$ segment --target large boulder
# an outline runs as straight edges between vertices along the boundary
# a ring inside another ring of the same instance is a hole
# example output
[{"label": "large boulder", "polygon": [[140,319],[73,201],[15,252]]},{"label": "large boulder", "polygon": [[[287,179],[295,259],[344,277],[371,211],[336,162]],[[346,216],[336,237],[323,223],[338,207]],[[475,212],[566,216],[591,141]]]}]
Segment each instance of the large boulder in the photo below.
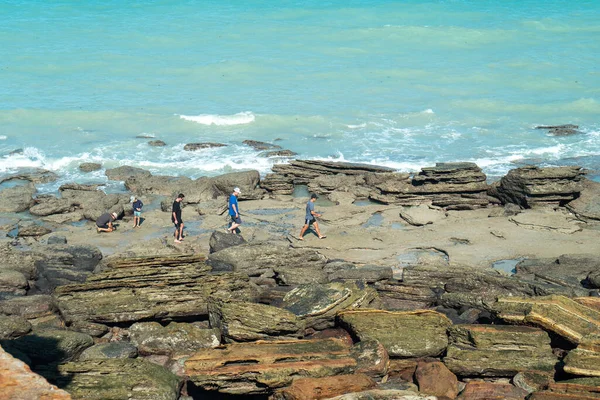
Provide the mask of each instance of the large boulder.
[{"label": "large boulder", "polygon": [[139,168],[128,166],[121,166],[116,168],[108,169],[104,172],[109,180],[124,181],[130,177],[150,177],[151,175],[150,171]]},{"label": "large boulder", "polygon": [[47,382],[44,378],[32,372],[27,364],[15,358],[6,352],[0,347],[0,398],[8,400],[71,400],[72,396],[68,393]]},{"label": "large boulder", "polygon": [[86,283],[61,286],[55,290],[54,296],[61,313],[68,323],[80,320],[101,323],[133,322],[151,319],[164,320],[180,317],[193,317],[208,316],[207,302],[210,296],[250,301],[255,301],[258,296],[258,289],[250,283],[246,275],[235,273],[211,274],[210,267],[204,265],[204,257],[197,255],[171,255],[118,259],[108,262],[106,271],[88,277]]},{"label": "large boulder", "polygon": [[243,199],[247,198],[246,196],[254,192],[259,184],[260,178],[259,172],[255,170],[249,170],[251,171],[236,172],[220,175],[212,178],[212,181],[222,194],[223,195],[230,195],[235,187],[239,187],[241,190],[240,198]]},{"label": "large boulder", "polygon": [[600,333],[588,335],[582,338],[577,348],[569,352],[569,353],[564,360],[564,369],[567,373],[581,376],[600,377]]},{"label": "large boulder", "polygon": [[163,367],[141,359],[120,358],[114,359],[92,360],[66,363],[51,369],[40,370],[40,373],[70,393],[76,399],[96,400],[119,399],[142,400],[178,400],[181,382],[178,377]]},{"label": "large boulder", "polygon": [[0,183],[11,181],[21,181],[25,180],[35,184],[47,183],[56,181],[58,179],[58,175],[51,171],[34,167],[32,168],[24,167],[26,168],[20,168],[16,173],[4,176],[5,177],[0,178]]},{"label": "large boulder", "polygon": [[30,183],[31,184],[11,187],[0,190],[0,212],[11,213],[16,213],[28,210],[31,206],[35,204],[33,199],[36,189],[34,185]]},{"label": "large boulder", "polygon": [[31,295],[27,296],[11,298],[6,300],[0,301],[0,314],[20,316],[28,320],[52,316],[54,313],[56,308],[52,297],[48,295]]},{"label": "large boulder", "polygon": [[600,183],[586,179],[581,183],[582,189],[579,195],[579,197],[574,200],[569,202],[566,206],[566,208],[575,214],[581,219],[600,220],[600,205],[598,201],[600,197]]},{"label": "large boulder", "polygon": [[189,354],[203,348],[212,348],[220,345],[220,338],[219,331],[215,329],[208,329],[199,327],[193,324],[172,322],[164,327],[156,322],[140,322],[132,325],[129,330],[131,343],[137,346],[141,355],[152,355],[156,354],[167,355],[176,355]]},{"label": "large boulder", "polygon": [[323,268],[326,263],[326,258],[315,251],[309,249],[293,248],[289,246],[276,244],[271,242],[252,242],[224,249],[209,255],[207,263],[217,271],[234,271],[244,273],[251,277],[271,278],[275,282],[288,285],[311,283],[327,283],[327,275]]},{"label": "large boulder", "polygon": [[138,350],[135,345],[128,342],[113,342],[109,343],[100,343],[88,348],[84,350],[78,358],[79,361],[84,361],[98,359],[125,358],[135,358],[138,354]]},{"label": "large boulder", "polygon": [[0,340],[5,339],[13,339],[24,335],[30,332],[32,328],[31,324],[25,319],[19,316],[12,316],[0,315]]},{"label": "large boulder", "polygon": [[393,312],[378,310],[357,310],[355,311],[342,311],[338,316],[340,324],[345,327],[356,337],[360,340],[371,339],[376,339],[384,345],[390,356],[395,357],[418,357],[437,356],[443,353],[449,343],[446,333],[447,328],[452,325],[451,321],[442,314],[434,311],[426,310],[407,312]]},{"label": "large boulder", "polygon": [[43,293],[51,293],[53,289],[59,286],[68,284],[85,282],[86,278],[91,275],[96,267],[102,259],[102,253],[97,247],[89,245],[49,245],[44,248],[43,258],[36,263],[39,274],[38,280],[35,283],[35,287]]},{"label": "large boulder", "polygon": [[456,325],[449,328],[450,341],[444,363],[452,372],[460,376],[474,376],[511,377],[522,371],[530,370],[553,371],[558,360],[552,351],[550,344],[550,338],[546,332],[537,328],[517,326],[489,325]]},{"label": "large boulder", "polygon": [[24,296],[29,288],[29,283],[27,279],[23,273],[18,271],[10,270],[0,270],[0,300],[6,297],[17,296]]},{"label": "large boulder", "polygon": [[500,181],[491,192],[504,203],[513,203],[528,208],[538,204],[563,205],[577,198],[583,189],[584,172],[581,167],[573,166],[539,168],[532,166],[528,166],[511,170]]},{"label": "large boulder", "polygon": [[213,231],[209,240],[209,253],[211,254],[224,249],[246,243],[246,240],[240,235],[234,235],[230,233],[226,233],[221,231]]},{"label": "large boulder", "polygon": [[92,337],[78,332],[74,332],[66,330],[50,329],[43,329],[41,330],[35,330],[29,334],[13,340],[5,340],[0,343],[8,352],[15,350],[29,357],[35,365],[41,365],[64,362],[71,360],[78,356],[82,351],[94,344]]},{"label": "large boulder", "polygon": [[552,283],[559,283],[565,286],[581,287],[581,283],[586,281],[589,276],[595,273],[600,273],[600,257],[592,254],[570,254],[568,255],[562,255],[557,258],[538,259],[530,258],[520,261],[516,266],[516,277],[532,278],[538,281]]},{"label": "large boulder", "polygon": [[336,315],[343,310],[367,308],[374,308],[379,305],[376,291],[359,281],[348,281],[346,282],[336,282],[325,284],[307,284],[298,286],[286,294],[282,302],[282,307],[294,314],[309,327],[319,330],[334,326]]},{"label": "large boulder", "polygon": [[209,303],[209,314],[211,326],[219,329],[221,337],[227,342],[238,341],[275,340],[281,340],[287,337],[293,339],[303,337],[304,323],[292,313],[286,310],[263,304],[244,302],[227,302],[217,299],[212,299]]},{"label": "large boulder", "polygon": [[57,198],[53,197],[47,197],[35,204],[29,210],[32,215],[39,216],[46,216],[56,214],[61,214],[69,212],[74,210],[75,206],[70,199]]},{"label": "large boulder", "polygon": [[418,363],[415,373],[415,379],[418,385],[420,392],[432,395],[454,399],[458,394],[459,390],[457,377],[442,363],[438,361],[428,362],[422,362],[424,361]]}]

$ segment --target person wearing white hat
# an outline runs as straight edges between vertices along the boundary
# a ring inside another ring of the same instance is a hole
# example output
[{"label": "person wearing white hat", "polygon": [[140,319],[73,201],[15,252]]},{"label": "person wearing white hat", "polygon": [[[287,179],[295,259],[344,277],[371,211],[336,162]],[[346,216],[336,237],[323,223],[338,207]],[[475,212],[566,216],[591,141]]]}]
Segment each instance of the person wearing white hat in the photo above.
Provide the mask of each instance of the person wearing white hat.
[{"label": "person wearing white hat", "polygon": [[96,220],[97,230],[98,233],[103,232],[111,232],[116,229],[113,225],[113,221],[117,219],[118,215],[115,211],[112,213],[107,213],[103,214]]},{"label": "person wearing white hat", "polygon": [[239,213],[238,199],[237,198],[241,192],[240,187],[235,187],[232,193],[229,198],[229,214],[231,218],[231,223],[229,228],[227,228],[227,231],[233,233],[237,233],[239,227],[242,223]]}]

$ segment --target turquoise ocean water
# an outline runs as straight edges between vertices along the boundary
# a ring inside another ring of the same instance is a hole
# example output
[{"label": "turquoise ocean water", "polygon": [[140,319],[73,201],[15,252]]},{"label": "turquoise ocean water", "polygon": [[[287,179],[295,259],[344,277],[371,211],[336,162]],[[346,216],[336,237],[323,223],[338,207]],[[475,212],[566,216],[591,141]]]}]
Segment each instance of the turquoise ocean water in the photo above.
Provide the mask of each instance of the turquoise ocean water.
[{"label": "turquoise ocean water", "polygon": [[[272,142],[298,153],[298,158],[339,160],[387,165],[402,171],[415,171],[438,162],[475,161],[492,178],[526,162],[541,165],[580,164],[595,171],[600,165],[600,2],[555,0],[407,1],[222,1],[32,1],[0,0],[0,176],[22,167],[42,167],[59,173],[62,180],[46,188],[53,191],[62,181],[103,181],[103,171],[85,175],[76,168],[82,162],[101,162],[106,168],[126,164],[148,169],[157,174],[203,176],[251,168],[267,173],[274,162],[286,160],[264,158],[241,141],[249,139]],[[578,123],[582,134],[558,138],[532,128],[536,125]],[[185,144],[193,142],[220,142],[229,146],[193,152],[182,151]],[[167,147],[150,147],[141,135],[166,141]]]}]

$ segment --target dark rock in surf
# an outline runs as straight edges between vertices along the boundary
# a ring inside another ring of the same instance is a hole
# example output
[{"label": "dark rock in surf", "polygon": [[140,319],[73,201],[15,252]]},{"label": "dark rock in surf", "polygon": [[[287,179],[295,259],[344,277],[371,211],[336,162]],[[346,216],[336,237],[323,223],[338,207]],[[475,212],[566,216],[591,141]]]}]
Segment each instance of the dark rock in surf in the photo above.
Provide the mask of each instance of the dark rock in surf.
[{"label": "dark rock in surf", "polygon": [[224,147],[227,146],[226,144],[210,142],[204,142],[202,143],[190,143],[185,145],[184,148],[185,151],[193,151],[210,148]]},{"label": "dark rock in surf", "polygon": [[83,172],[90,172],[100,170],[102,167],[102,165],[98,163],[83,163],[79,165],[79,170]]},{"label": "dark rock in surf", "polygon": [[281,147],[280,146],[264,142],[253,140],[244,140],[242,143],[247,145],[258,151],[276,149],[281,149]]},{"label": "dark rock in surf", "polygon": [[151,140],[153,141],[149,141],[148,144],[153,147],[163,147],[167,145],[164,141],[160,140]]}]

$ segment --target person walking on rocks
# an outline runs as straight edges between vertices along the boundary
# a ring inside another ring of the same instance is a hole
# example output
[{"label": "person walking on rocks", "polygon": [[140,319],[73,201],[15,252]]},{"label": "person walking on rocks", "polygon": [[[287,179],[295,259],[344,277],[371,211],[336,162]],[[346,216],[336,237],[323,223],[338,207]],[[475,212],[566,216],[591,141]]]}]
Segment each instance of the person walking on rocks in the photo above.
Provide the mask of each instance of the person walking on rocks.
[{"label": "person walking on rocks", "polygon": [[96,221],[97,229],[97,233],[104,232],[111,232],[117,229],[113,225],[113,221],[117,219],[118,216],[116,212],[111,213],[105,213],[100,216]]},{"label": "person walking on rocks", "polygon": [[174,201],[172,207],[172,221],[175,227],[174,238],[175,236],[174,243],[180,243],[183,239],[183,234],[184,224],[182,218],[181,202],[185,196],[180,193]]},{"label": "person walking on rocks", "polygon": [[134,217],[133,221],[134,223],[133,228],[140,227],[141,219],[141,211],[144,203],[135,196],[131,196],[131,199]]},{"label": "person walking on rocks", "polygon": [[314,211],[315,204],[314,204],[318,197],[316,194],[312,194],[309,201],[307,203],[306,208],[305,223],[301,230],[298,240],[304,240],[303,236],[310,226],[313,225],[319,239],[323,239],[327,236],[322,235],[320,231],[318,223],[315,217],[321,217],[321,214]]},{"label": "person walking on rocks", "polygon": [[229,214],[231,218],[231,223],[229,228],[227,228],[227,231],[233,233],[237,233],[238,228],[242,223],[239,213],[238,197],[241,192],[239,187],[235,187],[232,194],[230,195],[228,203],[229,203]]}]

